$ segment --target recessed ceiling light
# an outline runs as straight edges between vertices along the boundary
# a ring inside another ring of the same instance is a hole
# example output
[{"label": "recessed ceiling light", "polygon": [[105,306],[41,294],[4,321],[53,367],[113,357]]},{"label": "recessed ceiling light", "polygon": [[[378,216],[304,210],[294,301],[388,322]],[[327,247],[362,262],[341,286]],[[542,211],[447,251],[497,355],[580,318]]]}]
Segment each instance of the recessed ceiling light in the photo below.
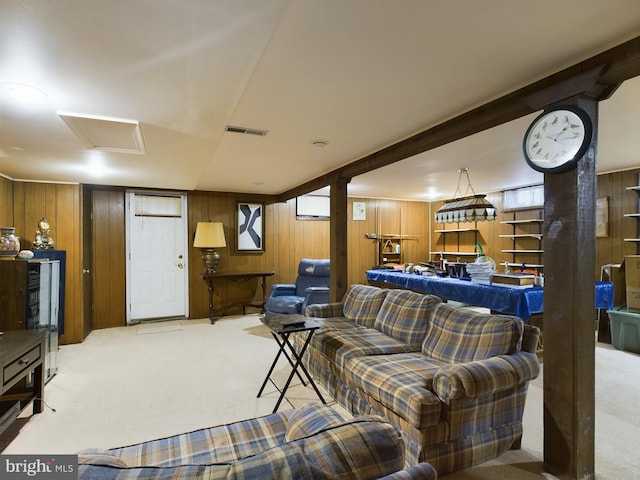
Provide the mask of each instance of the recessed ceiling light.
[{"label": "recessed ceiling light", "polygon": [[323,148],[327,146],[329,142],[324,140],[314,140],[310,143],[315,147],[319,148]]},{"label": "recessed ceiling light", "polygon": [[22,102],[34,102],[46,99],[48,96],[45,92],[35,87],[29,85],[17,83],[4,83],[0,84],[0,88],[9,94],[12,98]]}]

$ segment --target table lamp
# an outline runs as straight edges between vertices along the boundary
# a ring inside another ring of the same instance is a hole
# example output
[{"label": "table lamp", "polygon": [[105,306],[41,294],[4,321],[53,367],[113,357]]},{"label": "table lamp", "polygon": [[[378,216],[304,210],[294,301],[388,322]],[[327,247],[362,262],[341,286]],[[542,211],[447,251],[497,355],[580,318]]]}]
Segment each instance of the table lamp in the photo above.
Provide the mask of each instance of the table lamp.
[{"label": "table lamp", "polygon": [[221,222],[198,222],[197,224],[193,247],[202,248],[202,261],[206,273],[215,273],[220,260],[220,254],[214,248],[226,247],[223,225]]}]

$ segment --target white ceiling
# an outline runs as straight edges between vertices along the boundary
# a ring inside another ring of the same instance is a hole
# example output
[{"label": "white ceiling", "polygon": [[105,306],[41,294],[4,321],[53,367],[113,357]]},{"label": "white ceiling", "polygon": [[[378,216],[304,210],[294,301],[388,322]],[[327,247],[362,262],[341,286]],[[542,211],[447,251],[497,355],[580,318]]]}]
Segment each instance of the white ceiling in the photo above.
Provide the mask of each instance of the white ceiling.
[{"label": "white ceiling", "polygon": [[[0,0],[0,173],[14,180],[92,183],[140,187],[278,194],[566,67],[640,35],[640,2],[636,0],[537,0],[533,2],[506,0],[399,0]],[[467,167],[476,193],[542,182],[542,176],[526,166],[521,153],[521,138],[533,115],[352,179],[349,195],[423,200],[450,196],[455,192],[459,168]],[[640,166],[640,79],[625,82],[612,98],[601,104],[598,163],[600,173]],[[140,122],[145,151],[137,154],[90,149],[58,114],[79,114]],[[21,105],[8,93],[12,84],[28,85],[44,92],[47,97]],[[266,137],[225,132],[226,125],[268,130]],[[312,146],[314,139],[329,142],[325,149]]]}]

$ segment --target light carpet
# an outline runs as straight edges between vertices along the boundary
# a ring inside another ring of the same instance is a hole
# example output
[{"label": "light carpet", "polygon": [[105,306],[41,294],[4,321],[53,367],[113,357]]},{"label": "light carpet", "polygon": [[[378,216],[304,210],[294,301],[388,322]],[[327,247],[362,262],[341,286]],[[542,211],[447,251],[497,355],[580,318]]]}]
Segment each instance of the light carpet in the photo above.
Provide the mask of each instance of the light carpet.
[{"label": "light carpet", "polygon": [[[260,399],[256,395],[278,350],[276,343],[256,315],[223,317],[212,326],[207,319],[171,321],[160,324],[147,324],[93,331],[82,344],[61,346],[59,354],[59,371],[46,386],[46,401],[53,409],[27,419],[27,411],[2,438],[5,443],[10,442],[3,453],[30,454],[72,453],[87,447],[111,448],[271,413],[280,393],[270,382]],[[640,472],[640,454],[636,451],[640,440],[639,382],[640,356],[599,344],[596,353],[596,479],[635,480]],[[522,449],[508,452],[497,459],[476,467],[440,477],[450,480],[549,479],[557,478],[543,471],[543,385],[541,376],[530,384],[524,416],[524,433]],[[295,380],[279,410],[318,401],[314,391]],[[273,376],[276,384],[282,386],[291,370],[286,361],[281,359]],[[335,405],[328,395],[321,389],[326,399]]]}]

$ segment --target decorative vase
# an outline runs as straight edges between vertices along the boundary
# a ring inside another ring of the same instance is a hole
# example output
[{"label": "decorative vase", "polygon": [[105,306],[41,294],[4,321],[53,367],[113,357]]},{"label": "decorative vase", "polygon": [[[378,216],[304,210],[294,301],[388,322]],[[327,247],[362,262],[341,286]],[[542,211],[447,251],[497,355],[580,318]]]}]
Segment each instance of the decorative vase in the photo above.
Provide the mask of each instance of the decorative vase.
[{"label": "decorative vase", "polygon": [[0,256],[8,256],[15,257],[20,250],[20,245],[19,238],[15,234],[15,227],[2,227],[0,230],[1,234],[0,239]]}]

